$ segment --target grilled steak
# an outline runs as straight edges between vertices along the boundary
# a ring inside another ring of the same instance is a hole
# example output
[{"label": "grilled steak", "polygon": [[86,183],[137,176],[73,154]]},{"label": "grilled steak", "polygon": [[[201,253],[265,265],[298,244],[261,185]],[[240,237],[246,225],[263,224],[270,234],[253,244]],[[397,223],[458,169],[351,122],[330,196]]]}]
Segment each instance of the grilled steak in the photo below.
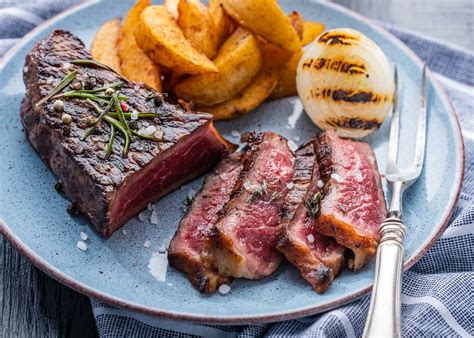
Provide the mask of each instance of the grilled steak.
[{"label": "grilled steak", "polygon": [[319,203],[319,194],[318,183],[319,176],[313,140],[298,149],[295,155],[294,176],[293,185],[286,197],[280,229],[279,243],[277,249],[283,253],[288,260],[298,268],[303,278],[309,282],[316,292],[322,293],[329,287],[335,277],[341,272],[344,262],[344,254],[345,248],[337,244],[334,239],[322,235],[317,232],[316,216]]},{"label": "grilled steak", "polygon": [[231,198],[225,207],[221,216],[216,225],[216,235],[214,243],[214,265],[222,275],[252,279],[259,279],[267,276],[276,270],[282,259],[281,254],[276,250],[277,240],[277,227],[280,222],[281,209],[288,190],[287,185],[293,178],[293,155],[287,144],[287,140],[280,136],[270,132],[247,134],[243,136],[243,140],[249,142],[249,148],[243,158],[244,168],[236,184]]},{"label": "grilled steak", "polygon": [[[146,85],[127,81],[115,73],[100,66],[89,64],[78,65],[72,60],[81,59],[91,59],[82,42],[70,33],[58,30],[37,44],[27,57],[24,75],[26,94],[21,110],[21,120],[28,139],[41,157],[62,182],[65,194],[106,238],[142,209],[151,201],[155,201],[180,185],[204,173],[218,162],[233,147],[223,139],[213,127],[211,114],[187,111],[163,101],[162,96]],[[64,112],[73,118],[70,124],[62,122],[62,112],[53,108],[53,99],[38,106],[39,101],[53,90],[54,85],[74,70],[78,72],[75,84],[88,90],[116,82],[121,82],[120,93],[129,97],[124,108],[129,108],[129,112],[136,111],[157,113],[156,118],[133,121],[138,131],[150,126],[157,131],[153,135],[160,141],[152,141],[136,137],[130,146],[128,156],[123,157],[124,137],[118,132],[113,142],[112,153],[108,159],[102,159],[112,130],[107,123],[101,123],[92,135],[83,141],[80,140],[88,126],[87,121],[91,116],[98,116],[87,101],[79,98],[64,98]]]},{"label": "grilled steak", "polygon": [[242,168],[241,153],[234,153],[219,163],[216,168],[205,180],[200,190],[196,195],[189,210],[180,223],[177,231],[170,245],[168,256],[170,264],[177,269],[186,273],[194,286],[200,291],[206,293],[213,293],[218,286],[229,281],[231,279],[219,275],[212,265],[212,256],[209,249],[210,239],[214,232],[214,227],[218,217],[218,213],[229,199]]},{"label": "grilled steak", "polygon": [[335,238],[338,243],[351,249],[354,255],[348,262],[349,267],[356,271],[366,264],[375,253],[380,239],[379,228],[386,214],[386,206],[381,185],[381,180],[377,167],[375,156],[370,146],[366,143],[342,139],[338,137],[334,131],[325,131],[317,139],[317,158],[319,163],[321,179],[324,181],[323,196],[320,206],[320,212],[318,220],[318,232]]}]

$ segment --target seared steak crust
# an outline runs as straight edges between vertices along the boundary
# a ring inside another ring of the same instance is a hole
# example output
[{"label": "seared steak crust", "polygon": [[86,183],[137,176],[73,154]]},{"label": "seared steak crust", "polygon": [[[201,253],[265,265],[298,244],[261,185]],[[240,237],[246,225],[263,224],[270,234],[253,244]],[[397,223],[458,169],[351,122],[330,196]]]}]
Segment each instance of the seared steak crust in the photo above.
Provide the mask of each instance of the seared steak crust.
[{"label": "seared steak crust", "polygon": [[170,264],[177,269],[186,273],[195,288],[204,293],[210,293],[215,292],[218,286],[231,281],[229,277],[220,276],[212,265],[212,253],[210,249],[210,240],[215,231],[214,227],[218,217],[218,213],[229,199],[243,166],[240,153],[234,153],[220,162],[215,169],[205,180],[200,190],[196,195],[187,213],[180,222],[178,229],[170,244],[168,256]]},{"label": "seared steak crust", "polygon": [[[26,96],[23,102],[20,116],[26,135],[36,151],[62,182],[65,194],[106,238],[142,209],[148,202],[157,200],[180,185],[202,174],[218,162],[232,147],[222,139],[212,126],[212,115],[192,112],[164,102],[161,96],[145,85],[127,81],[111,71],[97,67],[71,64],[75,59],[91,59],[82,42],[76,37],[68,32],[57,30],[37,44],[27,57],[24,72],[24,80],[26,87]],[[99,87],[105,84],[120,81],[123,85],[120,92],[128,97],[127,103],[131,111],[158,112],[158,116],[152,120],[137,120],[137,129],[153,125],[162,136],[159,142],[149,141],[138,138],[132,143],[127,157],[122,157],[123,139],[120,134],[115,138],[112,155],[106,160],[102,159],[111,129],[103,122],[86,141],[79,141],[87,127],[88,118],[96,115],[89,104],[82,99],[70,98],[64,99],[64,112],[73,117],[70,125],[62,124],[61,113],[53,109],[53,99],[39,106],[35,105],[53,89],[54,85],[75,69],[79,73],[77,78],[84,86]]]},{"label": "seared steak crust", "polygon": [[375,156],[371,148],[367,143],[341,139],[332,131],[325,131],[317,139],[317,158],[319,163],[321,179],[324,183],[323,194],[318,221],[318,232],[335,238],[338,243],[351,249],[354,256],[348,263],[349,267],[356,271],[365,265],[375,253],[380,239],[379,226],[383,221],[386,214],[386,206],[381,185],[381,180],[377,167]]},{"label": "seared steak crust", "polygon": [[314,148],[313,140],[297,149],[295,156],[295,173],[292,187],[286,197],[282,221],[280,225],[280,236],[277,249],[284,254],[287,259],[298,268],[303,278],[309,282],[316,292],[322,293],[329,287],[335,277],[341,272],[344,262],[344,254],[345,248],[337,244],[334,239],[322,235],[317,232],[317,226],[316,217],[308,210],[310,202],[319,191],[318,186],[319,173]]},{"label": "seared steak crust", "polygon": [[250,144],[243,160],[244,168],[236,184],[231,198],[224,208],[222,215],[216,225],[217,232],[214,243],[214,265],[222,275],[252,279],[261,279],[273,273],[280,264],[282,257],[276,249],[277,241],[277,227],[280,222],[281,210],[288,190],[287,185],[293,178],[293,155],[287,144],[287,140],[280,136],[270,132],[246,134],[242,139]]}]

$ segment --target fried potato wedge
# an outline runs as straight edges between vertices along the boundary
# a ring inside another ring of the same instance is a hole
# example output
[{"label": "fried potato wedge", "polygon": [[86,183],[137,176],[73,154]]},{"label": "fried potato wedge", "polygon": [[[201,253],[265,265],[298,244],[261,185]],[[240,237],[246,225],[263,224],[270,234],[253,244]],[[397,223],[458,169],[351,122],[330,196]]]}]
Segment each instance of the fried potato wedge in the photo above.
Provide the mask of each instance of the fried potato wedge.
[{"label": "fried potato wedge", "polygon": [[222,0],[222,3],[227,13],[240,25],[246,28],[252,32],[261,36],[268,41],[282,48],[294,53],[301,50],[301,44],[297,34],[282,10],[275,0]]},{"label": "fried potato wedge", "polygon": [[136,82],[141,81],[160,92],[162,91],[161,74],[159,67],[149,58],[137,44],[135,38],[135,28],[141,13],[144,9],[150,5],[150,0],[139,0],[135,5],[128,13],[121,30],[117,45],[118,54],[123,75],[127,78]]},{"label": "fried potato wedge", "polygon": [[305,46],[310,43],[317,37],[325,30],[325,26],[322,23],[309,21],[305,21],[304,24],[303,35],[301,39],[301,42],[303,46]]},{"label": "fried potato wedge", "polygon": [[259,70],[262,64],[262,57],[258,43],[254,35],[245,29],[240,27],[225,41],[219,50],[218,56],[213,60],[218,69],[218,73],[198,75],[191,76],[178,83],[174,89],[175,94],[179,97],[196,104],[209,105],[213,105],[224,101],[233,97],[242,91],[252,80]]},{"label": "fried potato wedge", "polygon": [[116,19],[105,22],[99,29],[96,34],[92,43],[91,52],[93,59],[107,65],[116,71],[116,72],[121,73],[120,63],[119,58],[117,54],[117,44],[120,32],[121,20],[120,18],[116,18]]},{"label": "fried potato wedge", "polygon": [[246,87],[243,91],[231,99],[219,104],[210,106],[198,106],[198,110],[209,112],[213,114],[216,120],[225,120],[234,118],[245,114],[259,106],[270,94],[277,84],[285,69],[292,55],[292,53],[268,43],[264,41],[259,41],[259,43],[263,58],[263,62],[262,66],[251,84]]},{"label": "fried potato wedge", "polygon": [[183,33],[169,12],[164,6],[148,6],[141,14],[135,32],[135,37],[138,44],[153,61],[171,69],[176,72],[190,74],[201,74],[217,72],[217,68],[214,63],[192,46],[191,42],[186,39]]},{"label": "fried potato wedge", "polygon": [[229,35],[233,33],[236,28],[234,23],[230,17],[225,11],[221,3],[221,0],[208,0],[208,9],[214,21],[215,25],[215,32],[218,46],[220,46],[222,42],[226,40]]},{"label": "fried potato wedge", "polygon": [[164,5],[165,7],[175,20],[178,18],[178,6],[179,0],[164,0]]},{"label": "fried potato wedge", "polygon": [[184,35],[196,49],[206,55],[209,59],[213,59],[217,54],[218,42],[214,20],[207,8],[207,7],[198,0],[180,0],[178,4],[178,17],[177,22]]},{"label": "fried potato wedge", "polygon": [[[269,98],[272,99],[277,99],[297,95],[296,82],[296,69],[303,52],[294,53],[286,69],[280,80],[275,88],[272,92]],[[304,46],[310,43],[318,36],[324,31],[324,25],[320,23],[316,22],[303,22],[302,36],[301,41],[303,46]],[[299,25],[299,22],[294,26]]]}]

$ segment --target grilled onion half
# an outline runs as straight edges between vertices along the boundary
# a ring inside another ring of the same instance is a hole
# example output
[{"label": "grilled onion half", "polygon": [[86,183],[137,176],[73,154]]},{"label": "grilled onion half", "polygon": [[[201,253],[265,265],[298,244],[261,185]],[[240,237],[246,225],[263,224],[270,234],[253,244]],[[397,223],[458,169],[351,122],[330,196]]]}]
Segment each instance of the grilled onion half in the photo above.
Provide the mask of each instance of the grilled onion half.
[{"label": "grilled onion half", "polygon": [[327,31],[314,40],[299,62],[296,78],[298,94],[303,103],[305,110],[314,123],[322,129],[335,129],[341,137],[361,138],[367,135],[379,127],[393,106],[394,90],[394,83],[392,71],[386,56],[377,44],[361,33],[352,29],[343,28]]}]

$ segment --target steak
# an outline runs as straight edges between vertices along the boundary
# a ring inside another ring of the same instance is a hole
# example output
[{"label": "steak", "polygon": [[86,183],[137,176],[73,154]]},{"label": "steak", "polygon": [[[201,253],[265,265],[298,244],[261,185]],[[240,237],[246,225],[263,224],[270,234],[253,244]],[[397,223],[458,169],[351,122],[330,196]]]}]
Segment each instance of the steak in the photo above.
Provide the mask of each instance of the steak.
[{"label": "steak", "polygon": [[214,293],[219,285],[229,282],[230,278],[219,275],[212,265],[212,255],[210,249],[211,239],[214,233],[214,227],[220,211],[229,200],[235,184],[243,167],[240,153],[235,153],[222,160],[211,174],[207,176],[200,190],[196,195],[187,213],[181,221],[175,235],[170,244],[168,255],[170,264],[177,269],[186,273],[195,288],[204,293]]},{"label": "steak", "polygon": [[[188,111],[164,101],[163,96],[144,84],[131,82],[103,66],[89,62],[85,64],[76,64],[75,59],[91,60],[90,54],[79,39],[70,33],[58,29],[37,44],[27,56],[24,71],[24,80],[26,87],[26,96],[22,103],[20,116],[27,138],[43,160],[61,180],[65,194],[104,236],[108,237],[142,209],[150,202],[157,200],[177,187],[209,170],[225,155],[236,148],[223,139],[213,127],[212,115]],[[98,124],[91,136],[81,141],[91,117],[98,116],[86,100],[72,97],[63,98],[64,112],[72,118],[71,124],[63,122],[61,109],[54,109],[53,99],[37,104],[53,90],[54,85],[74,71],[78,72],[74,84],[80,88],[92,89],[116,82],[120,83],[120,94],[128,97],[123,110],[156,113],[156,118],[133,120],[136,130],[153,128],[156,141],[135,137],[129,148],[128,156],[122,156],[125,148],[124,137],[119,132],[113,141],[111,155],[104,159],[111,129],[107,123]]]},{"label": "steak", "polygon": [[375,254],[380,238],[379,227],[386,215],[386,205],[376,162],[375,156],[369,144],[362,142],[347,140],[339,138],[334,131],[330,130],[321,134],[317,139],[316,153],[320,169],[321,178],[324,183],[323,193],[318,220],[318,231],[325,235],[334,237],[339,244],[351,249],[353,255],[348,262],[349,267],[355,271],[361,269],[371,258]]},{"label": "steak", "polygon": [[254,279],[260,279],[269,275],[277,269],[282,259],[281,254],[276,250],[277,242],[277,228],[280,221],[282,207],[288,190],[287,185],[293,178],[293,165],[294,157],[287,144],[287,140],[280,136],[270,132],[244,134],[242,140],[248,142],[248,148],[243,159],[243,169],[233,191],[231,198],[224,208],[221,216],[216,224],[216,235],[214,239],[214,264],[221,275]]},{"label": "steak", "polygon": [[318,233],[317,229],[318,225],[316,219],[320,193],[318,187],[319,172],[314,147],[314,140],[296,150],[294,168],[295,172],[292,186],[286,197],[280,229],[279,243],[277,249],[284,254],[287,259],[298,268],[303,278],[310,283],[315,291],[322,293],[330,286],[333,280],[342,270],[344,263],[344,254],[345,248],[337,244],[335,240]]}]

